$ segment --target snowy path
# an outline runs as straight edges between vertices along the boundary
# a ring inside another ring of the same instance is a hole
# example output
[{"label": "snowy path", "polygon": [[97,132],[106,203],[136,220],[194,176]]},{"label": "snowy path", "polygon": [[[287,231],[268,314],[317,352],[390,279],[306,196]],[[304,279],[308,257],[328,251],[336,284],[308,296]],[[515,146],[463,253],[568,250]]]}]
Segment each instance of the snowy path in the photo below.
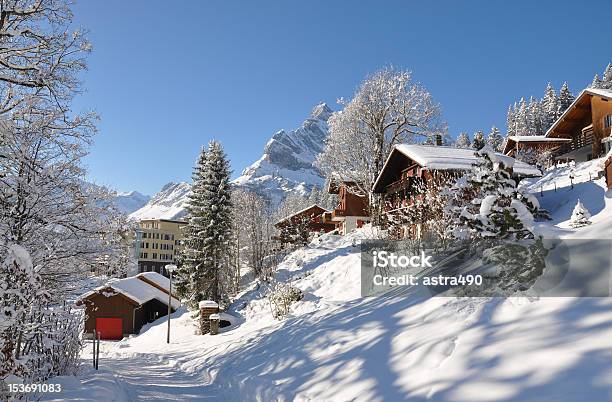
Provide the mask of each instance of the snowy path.
[{"label": "snowy path", "polygon": [[174,361],[155,354],[140,354],[136,357],[115,358],[100,358],[100,366],[111,371],[125,384],[127,393],[131,401],[175,401],[198,400],[220,400],[219,396],[214,393],[208,378],[202,377],[201,372],[190,374],[184,372],[174,365]]}]

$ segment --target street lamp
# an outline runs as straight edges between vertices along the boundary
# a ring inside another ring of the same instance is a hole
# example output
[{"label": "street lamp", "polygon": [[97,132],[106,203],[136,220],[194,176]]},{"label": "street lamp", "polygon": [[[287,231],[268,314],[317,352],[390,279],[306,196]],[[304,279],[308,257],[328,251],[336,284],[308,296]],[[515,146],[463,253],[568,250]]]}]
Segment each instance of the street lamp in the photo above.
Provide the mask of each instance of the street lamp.
[{"label": "street lamp", "polygon": [[177,266],[173,264],[169,264],[165,266],[166,271],[169,273],[169,292],[168,313],[167,317],[168,316],[167,320],[168,324],[167,331],[167,342],[169,345],[170,341],[170,317],[171,313],[172,297],[172,274],[177,268]]}]

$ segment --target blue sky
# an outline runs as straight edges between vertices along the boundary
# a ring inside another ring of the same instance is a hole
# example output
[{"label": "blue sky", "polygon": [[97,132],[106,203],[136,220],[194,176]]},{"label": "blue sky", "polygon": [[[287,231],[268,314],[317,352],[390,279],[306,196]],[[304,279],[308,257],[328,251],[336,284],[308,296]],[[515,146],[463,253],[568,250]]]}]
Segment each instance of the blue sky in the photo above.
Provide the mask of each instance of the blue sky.
[{"label": "blue sky", "polygon": [[86,161],[92,180],[123,191],[136,190],[153,195],[168,181],[188,181],[200,146],[212,139],[221,140],[231,160],[235,177],[245,167],[259,158],[266,141],[276,130],[297,128],[317,102],[324,101],[336,110],[338,97],[349,98],[364,76],[388,64],[411,70],[415,79],[425,85],[442,107],[452,137],[461,131],[487,130],[494,124],[504,128],[507,106],[522,96],[541,96],[548,80],[557,88],[566,80],[575,94],[612,60],[610,6],[607,1],[590,1],[584,4],[570,1],[507,2],[499,1],[241,1],[111,1],[97,2],[80,0],[74,9],[76,22],[89,30],[94,49],[84,81],[87,92],[76,99],[75,110],[95,109],[101,116],[100,132]]}]

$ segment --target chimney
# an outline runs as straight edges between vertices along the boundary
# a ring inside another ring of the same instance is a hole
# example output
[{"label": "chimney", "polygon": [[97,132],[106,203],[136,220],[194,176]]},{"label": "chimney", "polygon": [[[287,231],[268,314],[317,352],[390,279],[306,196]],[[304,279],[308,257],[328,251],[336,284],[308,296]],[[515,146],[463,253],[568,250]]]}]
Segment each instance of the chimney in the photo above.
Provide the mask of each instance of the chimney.
[{"label": "chimney", "polygon": [[438,146],[442,146],[442,135],[440,134],[436,134],[435,137],[435,145]]}]

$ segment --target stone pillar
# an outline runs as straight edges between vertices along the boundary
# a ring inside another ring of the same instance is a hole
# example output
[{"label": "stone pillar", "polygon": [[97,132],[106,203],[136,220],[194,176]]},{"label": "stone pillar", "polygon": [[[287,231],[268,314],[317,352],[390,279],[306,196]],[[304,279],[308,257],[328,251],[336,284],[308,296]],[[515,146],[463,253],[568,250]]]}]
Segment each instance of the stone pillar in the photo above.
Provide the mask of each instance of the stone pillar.
[{"label": "stone pillar", "polygon": [[199,301],[200,319],[200,333],[205,334],[210,332],[210,314],[217,314],[219,311],[219,307],[217,303],[209,300]]},{"label": "stone pillar", "polygon": [[210,326],[209,330],[211,335],[216,335],[219,333],[219,329],[220,315],[218,314],[211,314],[209,317],[210,322]]}]

